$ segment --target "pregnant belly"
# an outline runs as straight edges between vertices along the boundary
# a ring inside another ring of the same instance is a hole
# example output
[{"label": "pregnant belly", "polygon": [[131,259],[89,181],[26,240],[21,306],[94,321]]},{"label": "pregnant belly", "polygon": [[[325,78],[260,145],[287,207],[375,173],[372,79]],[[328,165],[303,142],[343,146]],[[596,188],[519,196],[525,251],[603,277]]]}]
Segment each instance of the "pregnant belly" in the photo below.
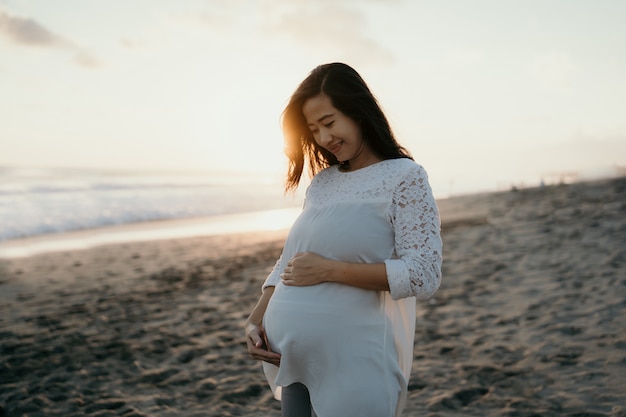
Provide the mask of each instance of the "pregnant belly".
[{"label": "pregnant belly", "polygon": [[379,299],[379,293],[338,284],[326,283],[309,287],[290,287],[279,284],[276,288],[264,316],[264,325],[272,350],[282,353],[288,350],[309,350],[323,343],[326,348],[336,344],[369,343],[372,339],[378,339],[384,330],[385,318]]}]

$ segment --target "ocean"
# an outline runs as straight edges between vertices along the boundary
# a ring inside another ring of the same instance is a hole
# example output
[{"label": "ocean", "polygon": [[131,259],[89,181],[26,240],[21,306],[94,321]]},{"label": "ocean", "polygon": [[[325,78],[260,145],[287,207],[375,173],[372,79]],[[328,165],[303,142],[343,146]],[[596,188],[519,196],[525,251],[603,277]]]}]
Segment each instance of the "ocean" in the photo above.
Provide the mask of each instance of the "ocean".
[{"label": "ocean", "polygon": [[[202,219],[194,223],[195,229],[188,224],[157,235],[157,237],[178,237],[182,234],[237,232],[288,227],[301,207],[303,198],[301,194],[284,195],[282,178],[268,175],[250,174],[110,171],[82,169],[0,167],[0,243],[13,242],[12,246],[26,238],[45,237],[49,240],[70,232],[112,229],[116,226],[144,224],[165,220]],[[137,237],[146,236],[146,229],[138,228]],[[133,240],[126,232],[124,240]]]}]

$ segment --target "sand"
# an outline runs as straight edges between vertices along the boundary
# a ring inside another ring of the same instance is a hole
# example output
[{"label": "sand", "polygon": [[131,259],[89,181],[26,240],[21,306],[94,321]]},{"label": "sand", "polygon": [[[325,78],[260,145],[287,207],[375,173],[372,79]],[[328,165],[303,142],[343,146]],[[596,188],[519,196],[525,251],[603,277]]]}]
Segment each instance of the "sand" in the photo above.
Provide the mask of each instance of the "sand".
[{"label": "sand", "polygon": [[[444,244],[444,281],[433,300],[419,303],[413,369],[404,416],[626,416],[626,178],[604,181],[459,197],[441,201]],[[110,245],[88,249],[0,260],[0,416],[280,416],[279,403],[272,398],[259,364],[247,356],[242,326],[258,297],[261,284],[280,253],[284,231],[270,233],[245,234]]]}]

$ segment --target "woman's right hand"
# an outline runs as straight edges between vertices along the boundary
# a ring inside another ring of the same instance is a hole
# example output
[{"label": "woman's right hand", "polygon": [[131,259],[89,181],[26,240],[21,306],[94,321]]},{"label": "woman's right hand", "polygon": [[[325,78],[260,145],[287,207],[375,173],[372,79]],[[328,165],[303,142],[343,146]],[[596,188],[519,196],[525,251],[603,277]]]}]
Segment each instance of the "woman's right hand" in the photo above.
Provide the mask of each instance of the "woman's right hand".
[{"label": "woman's right hand", "polygon": [[249,323],[245,327],[248,352],[253,359],[265,361],[276,366],[280,366],[280,361],[281,355],[275,352],[272,352],[269,346],[264,330],[261,326]]}]

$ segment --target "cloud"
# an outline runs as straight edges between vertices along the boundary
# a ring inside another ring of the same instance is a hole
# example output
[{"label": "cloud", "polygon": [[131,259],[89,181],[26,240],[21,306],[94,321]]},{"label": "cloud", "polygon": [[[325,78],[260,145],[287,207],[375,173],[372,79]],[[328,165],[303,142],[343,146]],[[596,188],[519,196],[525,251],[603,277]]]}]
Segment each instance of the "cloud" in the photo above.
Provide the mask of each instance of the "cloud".
[{"label": "cloud", "polygon": [[368,19],[364,10],[364,3],[375,3],[388,4],[383,0],[344,0],[340,2],[333,0],[322,0],[315,2],[300,0],[294,0],[287,2],[283,0],[260,0],[256,3],[245,0],[233,0],[226,2],[209,2],[202,9],[174,17],[172,21],[188,30],[195,30],[199,28],[213,34],[217,42],[246,42],[251,36],[256,39],[265,38],[269,43],[273,40],[285,40],[296,44],[296,48],[309,55],[322,56],[329,60],[340,60],[355,65],[387,65],[394,62],[394,54],[367,33],[370,29]]},{"label": "cloud", "polygon": [[93,69],[101,65],[99,61],[93,54],[69,40],[53,32],[32,18],[28,18],[12,15],[4,11],[0,10],[0,34],[19,46],[33,47],[60,48],[73,51],[75,53],[73,62],[81,67]]},{"label": "cloud", "polygon": [[60,36],[55,34],[43,26],[33,19],[14,16],[0,10],[0,33],[15,43],[22,45],[47,47],[54,46],[67,46],[69,42]]},{"label": "cloud", "polygon": [[[370,28],[367,14],[364,9],[369,4],[389,4],[384,0],[321,0],[314,2],[303,0],[260,0],[256,2],[249,2],[245,0],[234,0],[226,2],[207,2],[202,9],[176,16],[170,16],[172,22],[186,30],[196,30],[200,28],[205,33],[209,31],[219,43],[240,41],[245,42],[251,37],[271,40],[285,40],[293,43],[305,54],[312,54],[325,57],[330,60],[342,60],[348,63],[358,65],[387,65],[393,63],[395,59],[393,53],[369,34]],[[397,2],[403,0],[387,0]]]},{"label": "cloud", "polygon": [[367,36],[368,25],[364,13],[358,10],[340,5],[334,2],[318,3],[314,4],[298,2],[289,9],[285,8],[283,13],[276,12],[273,8],[264,8],[267,12],[262,27],[263,31],[270,35],[285,37],[295,41],[304,48],[324,53],[329,56],[340,56],[352,61],[357,61],[363,63],[388,64],[392,62],[394,58],[392,52]]}]

